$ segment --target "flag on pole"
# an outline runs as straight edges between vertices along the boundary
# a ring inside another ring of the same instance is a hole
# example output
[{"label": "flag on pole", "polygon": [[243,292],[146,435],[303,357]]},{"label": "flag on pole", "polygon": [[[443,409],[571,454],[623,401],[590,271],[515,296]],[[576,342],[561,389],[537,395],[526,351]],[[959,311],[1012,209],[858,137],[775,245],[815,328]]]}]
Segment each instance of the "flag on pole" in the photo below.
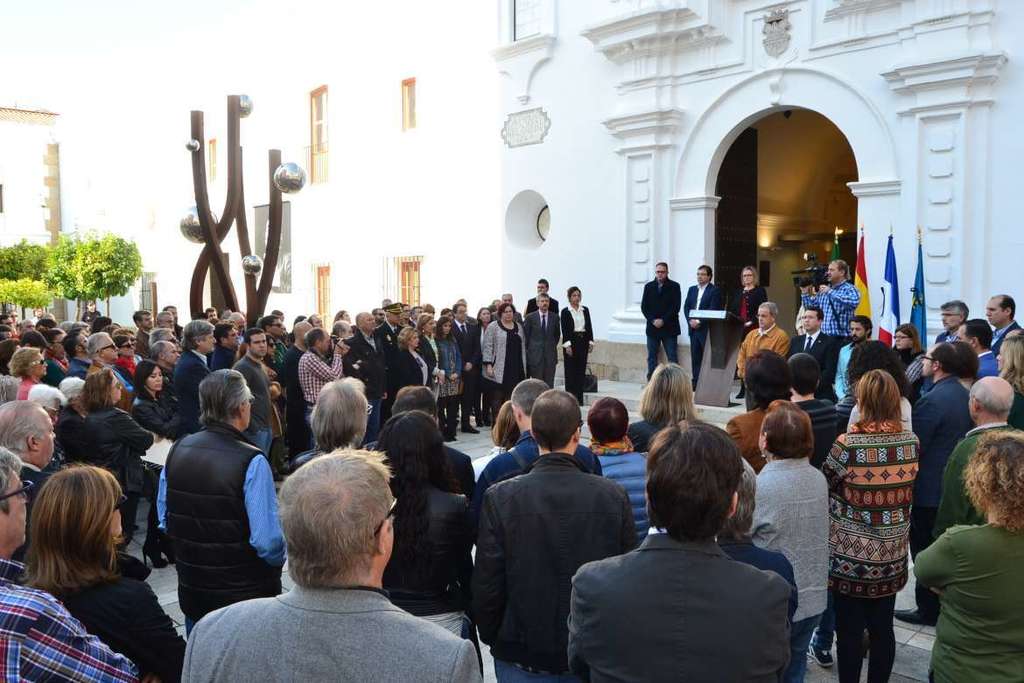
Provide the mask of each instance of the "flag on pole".
[{"label": "flag on pole", "polygon": [[899,288],[898,282],[896,261],[893,244],[893,235],[889,234],[883,284],[881,288],[882,296],[882,305],[880,315],[879,340],[892,347],[896,327],[900,324]]},{"label": "flag on pole", "polygon": [[860,295],[860,300],[854,314],[871,317],[872,312],[869,295],[865,251],[865,238],[863,224],[860,229],[860,234],[858,244],[854,284]]},{"label": "flag on pole", "polygon": [[911,290],[912,296],[912,304],[910,322],[918,329],[922,342],[927,344],[927,327],[925,285],[923,269],[923,251],[920,227],[918,230],[918,259],[914,286]]},{"label": "flag on pole", "polygon": [[837,226],[834,231],[834,239],[831,253],[830,260],[833,261],[841,259],[839,242],[838,238],[841,231]]}]

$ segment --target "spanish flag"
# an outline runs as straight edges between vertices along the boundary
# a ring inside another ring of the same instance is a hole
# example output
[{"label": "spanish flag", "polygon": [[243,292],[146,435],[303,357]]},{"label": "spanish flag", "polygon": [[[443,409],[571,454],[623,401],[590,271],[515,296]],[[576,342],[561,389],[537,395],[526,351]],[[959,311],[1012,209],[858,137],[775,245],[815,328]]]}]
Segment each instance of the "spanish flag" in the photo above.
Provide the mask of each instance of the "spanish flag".
[{"label": "spanish flag", "polygon": [[865,243],[864,228],[862,224],[860,231],[860,235],[858,243],[857,258],[855,273],[855,280],[854,284],[860,295],[860,301],[855,311],[856,315],[863,315],[870,318],[872,313],[869,296],[865,250]]}]

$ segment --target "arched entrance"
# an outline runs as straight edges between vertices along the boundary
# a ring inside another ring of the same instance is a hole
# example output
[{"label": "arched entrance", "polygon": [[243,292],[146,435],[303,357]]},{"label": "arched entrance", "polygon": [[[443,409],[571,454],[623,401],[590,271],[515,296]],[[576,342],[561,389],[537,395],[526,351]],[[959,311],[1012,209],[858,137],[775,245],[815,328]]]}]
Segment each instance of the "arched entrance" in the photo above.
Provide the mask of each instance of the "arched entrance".
[{"label": "arched entrance", "polygon": [[[896,146],[887,122],[870,99],[841,77],[819,68],[795,65],[762,71],[726,87],[694,120],[682,141],[670,207],[669,229],[667,234],[674,271],[690,274],[703,262],[718,266],[719,242],[718,215],[723,198],[719,193],[720,173],[727,156],[749,128],[763,127],[762,137],[776,138],[777,129],[795,119],[828,123],[832,136],[823,135],[821,149],[840,150],[839,139],[855,159],[852,181],[844,182],[852,198],[840,196],[844,228],[849,227],[842,253],[852,264],[855,248],[851,246],[857,224],[868,226],[868,269],[877,273],[884,262],[885,239],[872,239],[872,235],[887,235],[889,224],[901,225],[912,219],[912,207],[902,207]],[[753,240],[748,237],[744,259],[758,259],[757,224],[776,221],[752,193],[758,183],[746,178],[747,222],[754,226]],[[770,283],[784,285],[792,297],[792,312],[796,310],[796,292],[784,263],[772,268]],[[733,288],[738,281],[738,272],[728,273],[729,265],[725,263],[726,273],[716,268],[716,281]],[[818,225],[814,230],[826,230],[833,219],[822,207]],[[914,234],[896,234],[904,249],[913,250]],[[838,179],[809,177],[806,182],[822,182],[826,188],[833,188]],[[797,145],[800,135],[782,135],[777,138]],[[756,166],[755,153],[747,152],[747,167]],[[796,228],[782,232],[791,237],[800,235]],[[817,239],[820,253],[825,250],[824,240]],[[789,168],[774,173],[785,178]],[[790,120],[785,120],[785,111],[792,111]],[[781,321],[791,330],[791,320]],[[847,218],[852,204],[853,220]],[[803,175],[807,169],[794,169]],[[795,244],[791,254],[799,253]],[[731,211],[726,201],[725,212]]]},{"label": "arched entrance", "polygon": [[727,298],[732,299],[739,290],[741,269],[753,264],[770,299],[780,307],[780,324],[789,332],[799,307],[793,274],[814,264],[826,265],[833,249],[833,239],[838,230],[841,257],[853,264],[856,247],[857,200],[848,184],[858,182],[856,158],[845,136],[830,120],[816,112],[798,107],[772,112],[749,124],[729,146],[718,172],[714,194],[720,198],[716,214],[714,262],[719,286],[725,287]]}]

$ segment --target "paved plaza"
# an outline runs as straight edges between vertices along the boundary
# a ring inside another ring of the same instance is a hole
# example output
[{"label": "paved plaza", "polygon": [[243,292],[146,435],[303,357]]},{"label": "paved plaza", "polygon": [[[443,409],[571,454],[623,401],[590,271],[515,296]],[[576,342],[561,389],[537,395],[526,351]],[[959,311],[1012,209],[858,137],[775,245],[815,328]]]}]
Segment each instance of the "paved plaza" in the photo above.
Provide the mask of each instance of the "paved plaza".
[{"label": "paved plaza", "polygon": [[[897,646],[896,659],[891,682],[928,681],[928,666],[935,635],[935,628],[913,626],[896,622],[895,631]],[[178,604],[176,571],[172,565],[162,569],[154,569],[148,580],[164,609],[175,623],[180,633],[184,636],[184,616]],[[472,457],[477,474],[486,463],[492,447],[489,434],[483,432],[477,435],[459,433],[457,443],[450,444]],[[640,391],[640,385],[617,382],[602,382],[602,394],[587,395],[588,404],[602,395],[613,395],[627,404],[631,411],[631,419],[636,419],[635,411]],[[806,681],[813,683],[838,680],[834,667],[829,671],[809,662]],[[914,607],[912,571],[910,582],[897,598],[896,608],[901,609]],[[483,646],[484,682],[495,681],[493,666],[488,648]],[[722,409],[708,409],[703,412],[706,420],[725,426],[722,419],[730,413]],[[145,529],[146,502],[141,502],[139,512],[139,530]],[[130,551],[141,559],[141,534],[137,534],[138,539],[131,544]],[[292,587],[286,564],[283,581],[286,590]],[[584,425],[584,442],[589,441],[589,435]],[[866,661],[862,675],[866,678]]]}]

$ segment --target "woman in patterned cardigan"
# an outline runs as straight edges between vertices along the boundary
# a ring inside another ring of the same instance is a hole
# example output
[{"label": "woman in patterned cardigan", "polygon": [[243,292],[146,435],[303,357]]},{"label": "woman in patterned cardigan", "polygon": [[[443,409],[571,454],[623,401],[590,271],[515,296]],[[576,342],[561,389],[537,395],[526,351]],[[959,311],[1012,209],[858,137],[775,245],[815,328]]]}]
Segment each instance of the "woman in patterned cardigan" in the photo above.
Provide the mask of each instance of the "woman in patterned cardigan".
[{"label": "woman in patterned cardigan", "polygon": [[860,419],[837,439],[822,468],[830,488],[829,586],[834,600],[836,625],[839,683],[860,681],[863,630],[868,631],[870,641],[868,682],[888,681],[895,657],[893,618],[896,594],[906,583],[908,575],[908,539],[914,482],[918,471],[918,438],[901,427],[900,393],[896,383],[886,371],[872,370],[862,376],[856,387],[857,404],[860,408]]}]

